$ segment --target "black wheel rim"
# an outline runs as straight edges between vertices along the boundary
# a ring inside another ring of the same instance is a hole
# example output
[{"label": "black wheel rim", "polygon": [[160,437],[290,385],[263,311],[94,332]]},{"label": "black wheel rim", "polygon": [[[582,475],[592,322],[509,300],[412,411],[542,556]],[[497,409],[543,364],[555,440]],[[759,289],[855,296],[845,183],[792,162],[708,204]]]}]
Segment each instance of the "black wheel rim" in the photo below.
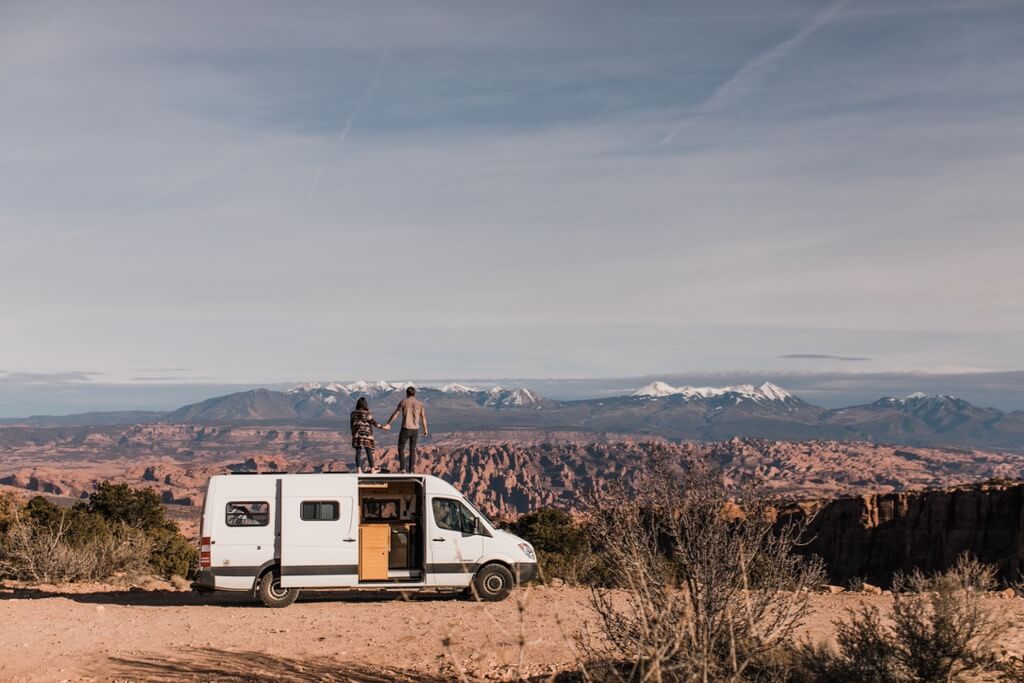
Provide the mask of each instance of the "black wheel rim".
[{"label": "black wheel rim", "polygon": [[499,574],[495,573],[484,576],[483,585],[486,592],[490,594],[499,594],[505,587],[505,579]]}]

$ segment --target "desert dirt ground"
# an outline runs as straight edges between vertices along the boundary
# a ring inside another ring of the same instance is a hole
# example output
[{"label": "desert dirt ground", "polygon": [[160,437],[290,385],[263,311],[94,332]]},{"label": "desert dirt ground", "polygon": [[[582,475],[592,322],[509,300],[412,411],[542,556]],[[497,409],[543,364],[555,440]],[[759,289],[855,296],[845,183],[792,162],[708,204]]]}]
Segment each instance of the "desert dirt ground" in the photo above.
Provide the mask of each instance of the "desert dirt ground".
[{"label": "desert dirt ground", "polygon": [[[514,679],[518,671],[532,677],[572,667],[576,657],[573,634],[596,623],[586,590],[575,588],[528,588],[502,603],[476,603],[445,596],[421,596],[406,600],[392,594],[307,593],[288,609],[267,609],[243,594],[200,594],[170,590],[128,590],[111,586],[0,588],[0,681],[205,681],[300,680],[385,682],[390,681],[430,682],[455,679],[458,666],[471,678]],[[846,609],[872,603],[885,610],[891,601],[887,595],[846,594],[813,596],[813,614],[803,630],[814,642],[832,638],[832,620]],[[1004,643],[1009,652],[1024,653],[1024,599],[998,600],[1015,624]]]}]

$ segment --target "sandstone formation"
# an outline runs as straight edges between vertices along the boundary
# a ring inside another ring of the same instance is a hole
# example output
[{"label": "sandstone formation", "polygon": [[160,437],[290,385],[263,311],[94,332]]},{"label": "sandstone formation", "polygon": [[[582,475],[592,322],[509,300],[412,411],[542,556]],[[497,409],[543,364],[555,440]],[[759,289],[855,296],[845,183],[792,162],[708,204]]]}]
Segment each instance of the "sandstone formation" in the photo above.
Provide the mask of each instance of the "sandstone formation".
[{"label": "sandstone formation", "polygon": [[794,516],[814,515],[805,552],[820,555],[826,562],[832,583],[844,584],[856,576],[878,585],[887,585],[896,571],[908,572],[915,569],[931,572],[947,569],[961,553],[968,552],[983,562],[996,564],[1003,578],[1013,581],[1021,580],[1024,561],[1024,481],[957,487],[951,489],[864,495],[837,500],[819,505],[806,505],[789,511]]},{"label": "sandstone formation", "polygon": [[[884,493],[969,483],[995,478],[1019,478],[1024,470],[1024,456],[962,449],[902,448],[863,443],[814,440],[795,442],[736,438],[719,443],[675,442],[650,437],[511,430],[492,433],[465,432],[436,435],[421,445],[418,470],[442,476],[460,488],[490,514],[509,516],[546,506],[577,508],[581,497],[617,481],[630,485],[654,458],[706,457],[722,467],[733,480],[753,475],[764,481],[767,495],[782,499],[825,499],[860,493]],[[212,475],[235,471],[293,472],[347,471],[353,466],[348,432],[343,430],[156,424],[147,424],[124,428],[0,428],[0,484],[61,496],[85,497],[101,479],[155,488],[167,503],[194,505],[200,503],[206,480]],[[393,433],[380,437],[379,463],[397,469]]]},{"label": "sandstone formation", "polygon": [[[738,438],[712,443],[672,442],[658,438],[512,430],[490,433],[438,434],[421,446],[418,471],[436,474],[453,483],[489,515],[506,518],[547,506],[578,510],[584,497],[617,482],[631,487],[655,458],[705,457],[721,467],[732,482],[752,476],[764,481],[765,495],[781,501],[834,501],[790,506],[788,514],[816,514],[807,551],[819,554],[828,561],[832,583],[843,584],[855,576],[885,585],[895,569],[943,569],[964,549],[1000,565],[1005,576],[1016,577],[1024,557],[1024,540],[1021,536],[1024,485],[963,486],[996,478],[1021,479],[1024,456],[962,449],[906,448],[851,442],[813,440],[796,442]],[[331,429],[280,429],[256,427],[149,424],[123,428],[0,428],[0,487],[70,499],[87,497],[100,480],[154,488],[184,528],[194,530],[208,477],[231,472],[345,472],[353,468],[348,432]],[[377,461],[389,469],[398,469],[393,434],[381,437]]]}]

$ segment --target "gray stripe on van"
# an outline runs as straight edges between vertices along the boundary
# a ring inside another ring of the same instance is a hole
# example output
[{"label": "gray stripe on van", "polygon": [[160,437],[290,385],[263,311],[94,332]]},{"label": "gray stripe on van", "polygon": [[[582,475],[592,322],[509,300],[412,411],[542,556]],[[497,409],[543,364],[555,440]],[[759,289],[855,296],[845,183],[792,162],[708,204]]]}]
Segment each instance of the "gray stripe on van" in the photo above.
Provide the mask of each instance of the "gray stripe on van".
[{"label": "gray stripe on van", "polygon": [[213,576],[228,577],[256,577],[261,568],[258,566],[221,566],[208,568]]},{"label": "gray stripe on van", "polygon": [[428,573],[445,574],[460,574],[475,573],[480,566],[476,563],[438,563],[436,564],[429,564],[425,567]]},{"label": "gray stripe on van", "polygon": [[358,565],[283,565],[282,570],[282,576],[311,576],[334,575],[354,575],[358,574]]},{"label": "gray stripe on van", "polygon": [[[282,567],[282,576],[358,575],[358,565],[286,565]],[[473,574],[480,568],[478,563],[438,563],[426,565],[426,573],[445,574]],[[214,567],[209,570],[214,576],[227,577],[256,577],[262,567],[254,566],[221,566]]]}]

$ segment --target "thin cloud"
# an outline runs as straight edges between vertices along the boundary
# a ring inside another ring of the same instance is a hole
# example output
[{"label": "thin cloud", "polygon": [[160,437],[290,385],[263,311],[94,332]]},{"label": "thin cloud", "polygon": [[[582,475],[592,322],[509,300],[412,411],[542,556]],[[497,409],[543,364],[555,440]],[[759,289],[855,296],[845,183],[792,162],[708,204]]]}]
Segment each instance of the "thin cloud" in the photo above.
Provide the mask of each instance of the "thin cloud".
[{"label": "thin cloud", "polygon": [[376,89],[379,79],[379,72],[370,80],[362,96],[351,112],[335,143],[319,168],[311,184],[307,197],[311,198],[315,192],[325,171],[333,158],[334,152],[342,146],[349,132],[363,107],[367,104]]},{"label": "thin cloud", "polygon": [[136,372],[149,373],[183,373],[192,372],[195,368],[140,368],[135,370]]},{"label": "thin cloud", "polygon": [[62,385],[92,382],[94,377],[102,375],[104,373],[89,371],[63,371],[50,373],[36,372],[12,372],[0,373],[0,384],[9,385]]},{"label": "thin cloud", "polygon": [[195,381],[208,379],[204,377],[160,376],[140,376],[128,378],[133,382],[174,382]]},{"label": "thin cloud", "polygon": [[790,354],[780,355],[779,358],[788,359],[819,360],[818,359],[846,361],[852,362],[857,361],[868,361],[873,360],[869,357],[845,356],[826,354],[806,353],[799,353],[797,354]]},{"label": "thin cloud", "polygon": [[749,61],[729,79],[717,87],[711,95],[691,110],[690,115],[679,122],[673,127],[659,144],[664,145],[671,143],[679,133],[693,123],[694,117],[721,110],[753,92],[766,74],[773,70],[785,57],[798,48],[814,33],[833,19],[845,4],[846,0],[840,1],[818,14],[812,21],[791,37]]}]

